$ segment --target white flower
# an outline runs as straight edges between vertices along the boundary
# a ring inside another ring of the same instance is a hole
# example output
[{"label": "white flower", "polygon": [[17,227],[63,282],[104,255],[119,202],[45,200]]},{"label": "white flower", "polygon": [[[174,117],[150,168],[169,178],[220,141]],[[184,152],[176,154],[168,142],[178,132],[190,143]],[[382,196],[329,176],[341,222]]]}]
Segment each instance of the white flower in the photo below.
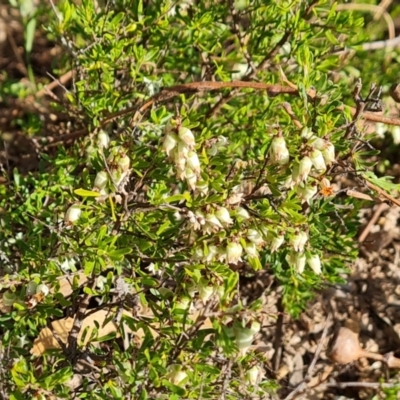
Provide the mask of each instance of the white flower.
[{"label": "white flower", "polygon": [[169,133],[165,135],[162,148],[165,153],[169,156],[171,156],[171,153],[173,149],[177,146],[178,142],[178,137],[176,134],[172,133]]},{"label": "white flower", "polygon": [[208,183],[205,181],[198,181],[196,185],[196,189],[202,197],[207,195],[209,190]]},{"label": "white flower", "polygon": [[302,138],[309,139],[311,138],[313,134],[312,130],[308,127],[304,127],[302,130],[301,135]]},{"label": "white flower", "polygon": [[222,224],[222,225],[227,226],[231,225],[233,222],[233,221],[230,216],[229,211],[224,207],[219,207],[215,214],[218,219]]},{"label": "white flower", "polygon": [[274,137],[271,143],[270,150],[271,161],[278,164],[283,165],[287,164],[289,161],[289,152],[286,145],[285,139],[282,137],[277,136],[275,137]]},{"label": "white flower", "polygon": [[311,170],[313,164],[309,156],[304,156],[301,160],[299,164],[299,169],[298,173],[299,173],[298,177],[299,181],[303,182],[306,181]]},{"label": "white flower", "polygon": [[335,162],[335,148],[333,144],[327,141],[326,142],[325,147],[321,150],[326,164],[329,165]]},{"label": "white flower", "polygon": [[260,245],[264,243],[264,240],[260,232],[254,229],[248,229],[247,234],[247,238],[255,244],[258,245]]},{"label": "white flower", "polygon": [[314,272],[314,273],[318,275],[321,274],[322,270],[321,267],[321,263],[320,259],[318,255],[312,255],[307,258],[307,262],[310,267]]},{"label": "white flower", "polygon": [[218,249],[215,245],[212,245],[208,246],[208,254],[204,256],[203,261],[203,262],[208,263],[213,262],[216,257],[218,254]]},{"label": "white flower", "polygon": [[223,226],[220,221],[214,214],[208,213],[207,215],[206,213],[205,219],[208,224],[212,226],[214,226],[218,228],[223,228]]},{"label": "white flower", "polygon": [[98,133],[97,138],[97,143],[100,148],[108,148],[110,142],[110,138],[107,132],[103,130],[102,130]]},{"label": "white flower", "polygon": [[272,253],[278,250],[284,242],[285,237],[284,236],[283,234],[279,234],[275,236],[274,236],[271,242],[270,247],[271,253]]},{"label": "white flower", "polygon": [[43,284],[39,284],[36,289],[36,293],[38,294],[41,293],[45,296],[47,296],[49,294],[50,290],[47,285]]},{"label": "white flower", "polygon": [[78,220],[81,214],[81,209],[78,205],[74,204],[75,205],[70,206],[66,212],[65,214],[64,221],[67,223],[71,224]]},{"label": "white flower", "polygon": [[243,249],[241,245],[239,243],[231,242],[227,245],[226,250],[226,259],[228,264],[235,264],[239,261],[241,261],[241,257]]},{"label": "white flower", "polygon": [[196,173],[189,168],[186,168],[184,174],[185,174],[186,182],[189,187],[191,190],[195,190],[196,189],[197,177]]},{"label": "white flower", "polygon": [[180,127],[178,131],[178,136],[190,149],[194,148],[195,144],[195,138],[191,130],[185,127]]},{"label": "white flower", "polygon": [[260,381],[264,374],[262,369],[261,367],[256,365],[257,366],[254,366],[247,371],[245,375],[246,382],[251,385],[257,385]]},{"label": "white flower", "polygon": [[290,238],[290,243],[295,251],[298,252],[303,252],[304,250],[305,244],[306,244],[308,240],[308,236],[306,232],[302,231],[294,235]]},{"label": "white flower", "polygon": [[311,152],[310,157],[310,158],[315,169],[319,174],[321,174],[326,171],[326,166],[324,158],[322,152],[316,149],[315,149]]},{"label": "white flower", "polygon": [[193,170],[197,175],[200,175],[201,169],[200,162],[197,153],[194,151],[190,151],[187,155],[187,166]]},{"label": "white flower", "polygon": [[250,215],[248,211],[242,207],[238,207],[236,210],[236,216],[239,217],[240,217],[245,220],[250,218]]},{"label": "white flower", "polygon": [[252,258],[258,258],[258,254],[257,247],[254,242],[248,242],[250,243],[246,243],[245,250],[248,256]]},{"label": "white flower", "polygon": [[316,185],[306,185],[302,186],[298,186],[297,189],[297,193],[301,199],[303,204],[305,201],[308,205],[309,204],[309,200],[316,194],[318,190]]},{"label": "white flower", "polygon": [[187,373],[182,370],[182,366],[177,364],[173,364],[168,367],[168,372],[166,376],[166,380],[167,378],[173,385],[177,385],[178,386],[182,384],[187,377]]},{"label": "white flower", "polygon": [[306,262],[306,258],[305,254],[303,254],[295,252],[292,252],[286,256],[286,260],[290,265],[294,267],[295,271],[301,275],[304,271]]},{"label": "white flower", "polygon": [[96,189],[100,191],[100,190],[104,189],[107,184],[109,177],[107,172],[105,171],[99,171],[96,176],[94,183],[93,189],[95,190]]}]

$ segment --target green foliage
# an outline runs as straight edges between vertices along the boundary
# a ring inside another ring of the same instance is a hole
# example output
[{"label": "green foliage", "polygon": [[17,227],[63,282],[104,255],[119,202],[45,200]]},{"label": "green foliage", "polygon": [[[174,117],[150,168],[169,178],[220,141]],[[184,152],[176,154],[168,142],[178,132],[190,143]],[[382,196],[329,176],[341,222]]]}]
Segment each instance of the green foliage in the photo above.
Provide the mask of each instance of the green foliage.
[{"label": "green foliage", "polygon": [[[54,158],[43,156],[39,172],[25,176],[14,170],[12,183],[0,187],[1,288],[6,291],[9,311],[1,316],[2,347],[12,349],[7,364],[9,391],[15,399],[51,394],[70,399],[68,381],[81,370],[70,343],[66,351],[51,351],[42,357],[43,367],[39,374],[28,351],[42,329],[82,303],[80,296],[95,297],[119,329],[99,335],[105,321],[93,321],[94,331],[84,330],[89,343],[85,351],[92,369],[79,385],[80,398],[194,399],[219,398],[224,391],[227,399],[257,395],[265,398],[277,388],[273,380],[250,375],[266,361],[249,349],[262,321],[260,301],[243,307],[239,285],[241,270],[233,267],[241,262],[246,271],[269,270],[283,290],[283,301],[286,311],[297,317],[318,288],[327,283],[339,282],[356,253],[353,240],[357,227],[357,203],[341,195],[333,196],[330,182],[336,174],[335,160],[350,154],[358,137],[346,138],[346,115],[337,109],[352,91],[348,79],[332,81],[335,71],[347,75],[336,49],[361,43],[365,38],[358,33],[364,21],[348,12],[336,12],[327,1],[280,1],[192,2],[120,0],[103,4],[87,0],[75,4],[68,0],[58,3],[58,18],[47,30],[68,46],[70,67],[75,70],[74,91],[68,92],[68,100],[77,108],[90,134],[68,149],[60,145]],[[299,96],[269,96],[267,92],[245,89],[230,96],[227,89],[193,94],[187,91],[141,115],[138,123],[128,111],[104,125],[105,115],[134,107],[168,86],[201,80],[229,82],[232,78],[280,84],[283,72],[299,89]],[[383,190],[396,189],[390,182],[365,172],[367,154],[360,151],[351,156],[355,169]],[[66,295],[59,282],[68,275],[73,292]],[[88,282],[79,285],[78,273],[83,271]],[[317,96],[311,100],[306,91],[315,88]],[[295,119],[282,106],[289,103]],[[136,331],[137,341],[128,337]]]}]

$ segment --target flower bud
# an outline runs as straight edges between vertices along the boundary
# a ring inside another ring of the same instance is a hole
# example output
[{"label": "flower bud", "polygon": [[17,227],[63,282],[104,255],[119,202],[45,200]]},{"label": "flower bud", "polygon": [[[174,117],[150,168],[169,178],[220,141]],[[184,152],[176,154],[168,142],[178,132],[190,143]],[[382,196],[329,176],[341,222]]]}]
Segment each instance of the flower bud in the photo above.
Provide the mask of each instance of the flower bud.
[{"label": "flower bud", "polygon": [[193,149],[195,145],[195,138],[191,130],[185,127],[180,127],[178,131],[178,137],[191,149]]},{"label": "flower bud", "polygon": [[201,169],[200,162],[197,153],[194,151],[190,151],[187,155],[187,166],[193,170],[197,175],[200,175]]},{"label": "flower bud", "polygon": [[316,255],[312,255],[307,258],[307,262],[310,267],[314,272],[314,273],[318,275],[322,273],[320,257],[319,256],[315,254]]},{"label": "flower bud", "polygon": [[162,147],[162,149],[170,158],[171,156],[172,150],[177,146],[178,142],[178,137],[177,135],[173,133],[170,133],[165,135]]},{"label": "flower bud", "polygon": [[27,296],[31,296],[37,293],[37,289],[38,285],[35,281],[30,281],[27,285],[26,290],[26,294]]},{"label": "flower bud", "polygon": [[284,242],[285,236],[284,238],[284,234],[281,234],[279,233],[275,236],[274,236],[272,240],[270,245],[270,249],[271,253],[277,251]]},{"label": "flower bud", "polygon": [[4,292],[2,297],[2,301],[4,305],[4,306],[9,307],[13,306],[14,303],[17,302],[18,299],[17,294],[9,290],[8,290]]},{"label": "flower bud", "polygon": [[39,284],[36,289],[36,293],[38,294],[41,293],[45,296],[47,296],[48,295],[50,291],[47,285],[43,284]]},{"label": "flower bud", "polygon": [[306,181],[311,170],[313,164],[309,156],[304,156],[301,160],[299,164],[299,174],[298,178],[300,182],[302,182]]},{"label": "flower bud", "polygon": [[215,215],[222,224],[222,225],[227,226],[231,225],[233,222],[233,221],[230,216],[229,211],[224,207],[218,207],[220,208],[216,211]]},{"label": "flower bud", "polygon": [[264,240],[259,231],[258,231],[254,229],[248,229],[247,234],[247,238],[255,244],[258,245],[260,245],[264,243]]},{"label": "flower bud", "polygon": [[129,156],[125,155],[124,155],[120,157],[119,158],[117,162],[118,165],[122,171],[122,172],[126,172],[129,169],[130,165],[130,160]]},{"label": "flower bud", "polygon": [[97,138],[97,143],[100,149],[101,148],[108,148],[110,142],[110,138],[107,132],[103,130],[102,130],[98,133]]},{"label": "flower bud", "polygon": [[306,258],[305,254],[303,254],[295,252],[291,252],[286,256],[286,260],[288,264],[292,266],[298,274],[302,274],[304,271],[306,262]]},{"label": "flower bud", "polygon": [[73,205],[69,207],[65,214],[64,221],[67,223],[71,224],[78,220],[81,214],[81,209],[78,205],[74,204]]},{"label": "flower bud", "polygon": [[196,190],[197,176],[193,170],[189,168],[186,168],[184,174],[185,174],[186,182],[188,186],[191,190]]},{"label": "flower bud", "polygon": [[289,161],[289,152],[287,148],[286,143],[284,138],[279,136],[277,136],[273,138],[270,146],[270,150],[271,162],[283,165],[287,164]]},{"label": "flower bud", "polygon": [[321,150],[325,161],[326,165],[329,165],[335,162],[335,148],[333,144],[327,141],[326,142],[325,147]]},{"label": "flower bud", "polygon": [[393,143],[396,145],[400,143],[400,127],[398,126],[393,126],[391,130],[392,137],[393,139]]},{"label": "flower bud", "polygon": [[208,183],[205,181],[198,181],[196,185],[196,189],[199,193],[202,196],[206,196],[208,194],[209,188]]},{"label": "flower bud", "polygon": [[315,169],[319,174],[321,174],[326,171],[326,166],[324,158],[322,152],[316,149],[315,149],[311,152],[310,157],[310,158]]},{"label": "flower bud", "polygon": [[303,186],[298,186],[296,190],[298,194],[302,201],[302,203],[307,202],[305,203],[309,204],[309,200],[316,194],[318,190],[316,185],[305,185]]},{"label": "flower bud", "polygon": [[208,224],[215,227],[220,228],[222,229],[223,227],[220,221],[214,214],[208,213],[207,215],[206,213],[205,219]]},{"label": "flower bud", "polygon": [[379,122],[375,124],[375,129],[376,135],[380,138],[384,138],[385,133],[387,129],[385,124]]},{"label": "flower bud", "polygon": [[109,177],[108,178],[108,173],[105,171],[99,171],[96,176],[94,183],[93,189],[95,190],[99,190],[99,191],[104,188],[107,184]]},{"label": "flower bud", "polygon": [[252,258],[258,258],[258,254],[257,247],[254,242],[248,242],[250,243],[246,243],[245,250],[248,256]]},{"label": "flower bud", "polygon": [[228,264],[235,264],[239,261],[241,261],[241,257],[243,249],[241,245],[239,243],[231,242],[227,245],[226,250],[226,259]]},{"label": "flower bud", "polygon": [[166,377],[173,385],[177,385],[178,386],[183,384],[185,379],[187,378],[187,373],[182,370],[182,366],[177,364],[173,364],[168,367],[168,372],[166,376]]},{"label": "flower bud", "polygon": [[263,372],[261,367],[259,366],[254,366],[248,370],[245,375],[246,382],[251,385],[257,385],[260,381],[263,375]]},{"label": "flower bud", "polygon": [[211,245],[209,246],[208,247],[208,254],[204,256],[203,260],[205,263],[209,263],[213,261],[215,261],[214,260],[218,254],[218,249],[215,245]]},{"label": "flower bud", "polygon": [[236,216],[242,218],[244,220],[249,219],[250,217],[250,215],[248,211],[242,207],[238,207],[236,210]]},{"label": "flower bud", "polygon": [[304,251],[304,247],[308,240],[308,236],[306,232],[302,231],[301,231],[291,237],[289,241],[293,248],[296,252],[302,252]]}]

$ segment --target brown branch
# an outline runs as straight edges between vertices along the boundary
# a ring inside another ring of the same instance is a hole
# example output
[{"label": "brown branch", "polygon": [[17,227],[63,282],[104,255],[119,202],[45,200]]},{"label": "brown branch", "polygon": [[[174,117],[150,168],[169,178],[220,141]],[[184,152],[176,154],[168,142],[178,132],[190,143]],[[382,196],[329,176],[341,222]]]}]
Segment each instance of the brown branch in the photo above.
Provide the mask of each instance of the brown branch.
[{"label": "brown branch", "polygon": [[[274,96],[281,94],[288,94],[298,96],[299,92],[296,88],[277,84],[270,84],[261,82],[245,81],[219,82],[207,81],[201,82],[194,82],[167,87],[151,98],[138,108],[133,107],[110,114],[101,121],[100,125],[103,126],[121,116],[127,115],[132,112],[136,112],[132,120],[135,122],[140,119],[141,115],[156,104],[164,103],[173,98],[186,93],[194,94],[199,92],[221,90],[227,88],[266,90],[269,95]],[[44,138],[42,146],[46,148],[53,147],[59,143],[78,138],[87,134],[89,130],[87,128],[65,135],[56,138],[52,137]],[[362,116],[364,119],[375,122],[381,122],[390,125],[400,126],[400,119],[392,117],[385,117],[372,112],[364,112]],[[339,111],[344,111],[346,106],[353,116],[357,114],[357,109],[353,107],[343,105],[336,108]],[[306,94],[311,98],[315,98],[317,95],[315,90],[309,89]]]}]

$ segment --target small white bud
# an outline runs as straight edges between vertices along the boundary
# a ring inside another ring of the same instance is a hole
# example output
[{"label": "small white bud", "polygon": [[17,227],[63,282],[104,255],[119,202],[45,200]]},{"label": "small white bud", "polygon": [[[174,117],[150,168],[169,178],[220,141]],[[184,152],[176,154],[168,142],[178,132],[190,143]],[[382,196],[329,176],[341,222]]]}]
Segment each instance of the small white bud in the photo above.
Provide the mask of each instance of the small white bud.
[{"label": "small white bud", "polygon": [[117,162],[118,166],[121,168],[122,172],[126,172],[129,169],[130,165],[130,160],[129,156],[125,155],[121,157],[120,157]]},{"label": "small white bud", "polygon": [[94,183],[93,189],[96,189],[100,191],[102,189],[104,189],[107,184],[109,177],[107,172],[105,171],[99,171],[96,176]]},{"label": "small white bud", "polygon": [[272,253],[278,250],[284,242],[285,237],[284,236],[283,234],[279,234],[275,236],[274,236],[271,242],[270,247],[271,253]]},{"label": "small white bud", "polygon": [[212,226],[214,226],[222,229],[223,227],[223,226],[220,221],[214,214],[208,213],[205,217],[206,222]]},{"label": "small white bud", "polygon": [[233,221],[230,216],[229,211],[224,207],[218,207],[220,208],[216,211],[215,215],[224,226],[228,226],[232,224],[233,222]]},{"label": "small white bud", "polygon": [[322,273],[320,257],[317,255],[312,255],[307,258],[307,262],[310,267],[314,272],[314,273],[318,275]]},{"label": "small white bud", "polygon": [[277,136],[272,139],[272,140],[270,148],[270,154],[272,163],[276,163],[282,165],[286,165],[289,161],[289,152],[286,145],[285,139],[282,137]]},{"label": "small white bud", "polygon": [[302,203],[306,202],[308,204],[312,197],[316,194],[318,190],[316,185],[306,185],[304,186],[298,186],[296,191],[302,201]]},{"label": "small white bud", "polygon": [[185,174],[186,182],[189,187],[191,190],[195,190],[196,189],[197,177],[196,173],[192,170],[190,168],[186,168],[185,170]]},{"label": "small white bud", "polygon": [[238,207],[236,210],[236,216],[241,218],[245,220],[250,218],[250,215],[248,211],[242,207]]},{"label": "small white bud", "polygon": [[306,156],[302,158],[299,164],[299,172],[298,170],[299,175],[298,178],[300,182],[302,182],[306,181],[311,170],[313,164],[310,158],[311,157]]},{"label": "small white bud", "polygon": [[178,142],[178,137],[176,134],[172,133],[167,133],[169,134],[166,134],[163,142],[162,149],[170,158],[172,150],[177,146]]},{"label": "small white bud", "polygon": [[306,232],[302,231],[301,231],[291,237],[289,241],[293,248],[296,252],[303,252],[304,250],[305,244],[306,244],[308,240],[308,236]]},{"label": "small white bud", "polygon": [[199,296],[203,303],[206,303],[211,297],[215,291],[214,287],[209,285],[209,283],[206,279],[202,278],[201,277],[200,283],[199,281],[198,288]]},{"label": "small white bud", "polygon": [[375,124],[375,129],[376,135],[380,138],[384,138],[385,133],[387,129],[386,125],[380,122],[379,122]]},{"label": "small white bud", "polygon": [[102,130],[98,133],[97,138],[97,143],[100,148],[108,148],[110,142],[110,138],[107,132],[103,130]]},{"label": "small white bud", "polygon": [[264,240],[260,232],[254,229],[248,229],[246,237],[255,244],[258,245],[260,245],[264,243]]},{"label": "small white bud", "polygon": [[196,185],[196,189],[202,197],[207,195],[209,190],[208,183],[205,181],[198,181]]},{"label": "small white bud", "polygon": [[180,127],[178,131],[178,136],[190,149],[194,148],[195,144],[195,138],[191,130],[185,127]]},{"label": "small white bud", "polygon": [[260,382],[263,375],[263,372],[260,366],[254,366],[248,370],[245,375],[246,382],[251,385],[255,386],[256,385]]},{"label": "small white bud", "polygon": [[81,214],[81,209],[78,205],[74,204],[75,205],[70,206],[66,212],[65,214],[64,221],[67,223],[71,224],[78,220]]},{"label": "small white bud", "polygon": [[391,130],[392,137],[393,139],[393,143],[396,145],[400,143],[400,127],[398,126],[393,126]]},{"label": "small white bud", "polygon": [[333,144],[327,141],[326,142],[325,147],[321,150],[325,161],[326,165],[329,165],[335,162],[335,148]]},{"label": "small white bud", "polygon": [[187,373],[182,370],[182,366],[177,364],[173,364],[168,367],[168,371],[169,371],[166,376],[166,377],[173,385],[177,385],[178,386],[183,384],[185,379],[187,378]]},{"label": "small white bud", "polygon": [[316,149],[315,149],[311,152],[310,157],[310,158],[314,167],[316,171],[320,174],[324,173],[326,170],[326,166],[324,158],[322,152]]},{"label": "small white bud", "polygon": [[297,273],[302,274],[304,271],[306,262],[306,258],[305,254],[303,254],[295,252],[292,252],[286,256],[286,260],[290,266],[291,265],[294,268]]},{"label": "small white bud", "polygon": [[194,151],[190,151],[187,155],[187,166],[193,170],[197,175],[200,175],[201,169],[200,162],[197,153]]},{"label": "small white bud", "polygon": [[258,258],[258,253],[256,244],[252,242],[248,242],[250,243],[246,243],[245,250],[248,256],[252,258]]},{"label": "small white bud", "polygon": [[36,289],[36,293],[38,294],[41,293],[45,296],[47,296],[49,294],[50,290],[47,285],[43,284],[39,284]]},{"label": "small white bud", "polygon": [[243,249],[241,245],[239,243],[231,242],[227,245],[226,250],[226,259],[229,264],[235,264],[239,261],[241,261],[241,257]]}]

